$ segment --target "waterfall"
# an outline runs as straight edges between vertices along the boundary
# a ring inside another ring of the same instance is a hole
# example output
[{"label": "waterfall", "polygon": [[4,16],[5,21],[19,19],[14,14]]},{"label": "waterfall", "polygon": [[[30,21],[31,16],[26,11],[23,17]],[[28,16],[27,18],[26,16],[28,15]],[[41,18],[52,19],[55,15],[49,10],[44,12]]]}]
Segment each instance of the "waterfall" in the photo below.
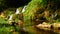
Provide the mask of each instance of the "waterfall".
[{"label": "waterfall", "polygon": [[19,12],[20,12],[18,8],[17,7],[16,12],[15,14],[19,14]]},{"label": "waterfall", "polygon": [[[18,8],[17,7],[15,14],[19,14],[20,12]],[[13,15],[14,14],[10,15],[8,20],[12,20]]]},{"label": "waterfall", "polygon": [[22,13],[25,12],[27,6],[25,5],[22,10]]},{"label": "waterfall", "polygon": [[[26,6],[27,5],[25,5],[22,10],[22,11],[21,13],[17,7],[15,14],[20,14],[24,12],[25,12]],[[12,20],[13,15],[14,14],[10,15],[8,20]]]},{"label": "waterfall", "polygon": [[15,14],[20,14],[24,12],[25,12],[25,10],[27,6],[25,5],[22,10],[21,13],[17,7],[16,12]]},{"label": "waterfall", "polygon": [[12,20],[13,15],[14,14],[10,15],[8,20]]}]

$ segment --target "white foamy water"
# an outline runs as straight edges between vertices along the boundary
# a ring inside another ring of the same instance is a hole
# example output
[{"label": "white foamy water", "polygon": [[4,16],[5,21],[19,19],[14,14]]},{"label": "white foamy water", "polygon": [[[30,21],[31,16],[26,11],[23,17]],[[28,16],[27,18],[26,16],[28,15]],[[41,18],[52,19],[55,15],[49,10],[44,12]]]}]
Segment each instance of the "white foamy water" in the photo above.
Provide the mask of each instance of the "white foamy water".
[{"label": "white foamy water", "polygon": [[[24,12],[25,12],[25,10],[27,6],[25,5],[22,10],[22,12],[20,11],[19,10],[17,7],[15,14],[20,14]],[[12,20],[13,15],[14,14],[10,15],[8,20]]]},{"label": "white foamy water", "polygon": [[21,13],[17,7],[16,12],[15,14],[20,14],[24,12],[25,12],[25,10],[27,6],[25,5],[22,10]]},{"label": "white foamy water", "polygon": [[25,12],[27,6],[25,5],[22,10],[22,13]]},{"label": "white foamy water", "polygon": [[25,10],[27,6],[25,5],[22,10],[23,11],[19,11],[18,7],[16,10],[16,13],[14,14],[20,14],[24,12],[25,12]]},{"label": "white foamy water", "polygon": [[13,15],[14,14],[10,15],[8,20],[12,20]]},{"label": "white foamy water", "polygon": [[20,12],[18,8],[17,7],[16,12],[15,14],[19,14]]}]

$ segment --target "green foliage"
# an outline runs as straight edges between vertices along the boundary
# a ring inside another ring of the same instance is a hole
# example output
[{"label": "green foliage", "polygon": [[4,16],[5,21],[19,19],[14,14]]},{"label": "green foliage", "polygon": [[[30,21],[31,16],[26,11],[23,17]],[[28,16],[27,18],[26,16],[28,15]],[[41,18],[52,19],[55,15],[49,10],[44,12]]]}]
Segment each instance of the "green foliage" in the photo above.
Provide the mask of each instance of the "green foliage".
[{"label": "green foliage", "polygon": [[41,6],[44,6],[42,7],[46,6],[47,0],[42,0],[41,4],[40,2]]},{"label": "green foliage", "polygon": [[8,27],[2,26],[4,27],[0,28],[0,34],[11,34],[11,30],[10,32],[11,28],[13,31],[13,27]]},{"label": "green foliage", "polygon": [[20,29],[19,28],[16,24],[15,27],[11,25],[13,24],[9,24],[9,22],[4,19],[5,18],[0,17],[0,34],[12,34],[11,30],[13,31],[17,31],[16,32]]},{"label": "green foliage", "polygon": [[4,0],[0,0],[0,5],[2,5],[3,6],[5,1]]},{"label": "green foliage", "polygon": [[6,24],[7,22],[4,18],[0,17],[0,24]]},{"label": "green foliage", "polygon": [[43,5],[46,5],[46,0],[33,0],[29,3],[28,3],[27,7],[24,13],[23,12],[24,16],[24,22],[27,23],[29,23],[27,21],[31,22],[29,21],[32,19],[33,21],[34,17],[34,14],[41,8],[46,6]]},{"label": "green foliage", "polygon": [[8,12],[7,10],[5,16],[8,16],[12,14],[12,11],[8,10]]}]

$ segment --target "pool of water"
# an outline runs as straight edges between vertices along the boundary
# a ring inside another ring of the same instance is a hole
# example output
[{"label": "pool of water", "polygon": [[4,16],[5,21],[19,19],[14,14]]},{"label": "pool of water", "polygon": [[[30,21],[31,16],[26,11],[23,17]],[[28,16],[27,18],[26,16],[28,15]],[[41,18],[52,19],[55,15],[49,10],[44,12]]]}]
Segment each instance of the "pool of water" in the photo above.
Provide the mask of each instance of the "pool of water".
[{"label": "pool of water", "polygon": [[[25,28],[28,33],[29,34],[57,34],[59,33],[52,31],[54,30],[48,30],[40,29],[36,27],[33,25],[26,25]],[[32,22],[31,21],[31,23],[32,23]]]},{"label": "pool of water", "polygon": [[57,33],[56,33],[50,30],[47,30],[39,29],[33,26],[30,26],[26,27],[27,32],[29,32],[29,34],[59,34]]}]

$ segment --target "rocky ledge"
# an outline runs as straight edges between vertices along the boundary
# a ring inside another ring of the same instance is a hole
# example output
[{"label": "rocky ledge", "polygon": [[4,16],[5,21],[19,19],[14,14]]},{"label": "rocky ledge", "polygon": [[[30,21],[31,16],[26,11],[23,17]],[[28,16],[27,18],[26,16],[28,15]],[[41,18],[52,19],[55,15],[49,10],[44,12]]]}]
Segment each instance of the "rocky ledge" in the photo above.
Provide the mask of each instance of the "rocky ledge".
[{"label": "rocky ledge", "polygon": [[59,33],[60,34],[60,23],[55,23],[49,24],[45,22],[41,23],[43,24],[39,24],[35,26],[35,27],[39,29],[48,30],[52,31],[56,33]]}]

